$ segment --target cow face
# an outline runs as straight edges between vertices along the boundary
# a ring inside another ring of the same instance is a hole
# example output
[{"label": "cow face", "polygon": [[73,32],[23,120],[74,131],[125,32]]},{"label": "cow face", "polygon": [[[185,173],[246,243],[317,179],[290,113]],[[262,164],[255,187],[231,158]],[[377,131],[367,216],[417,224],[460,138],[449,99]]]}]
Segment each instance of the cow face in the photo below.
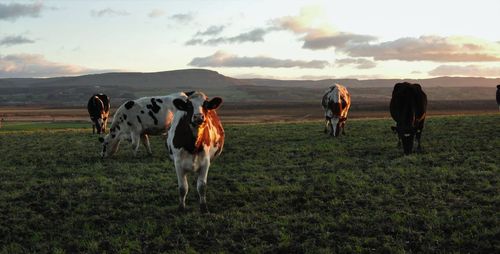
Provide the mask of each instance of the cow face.
[{"label": "cow face", "polygon": [[413,128],[391,127],[392,130],[397,132],[400,140],[401,140],[403,147],[404,154],[407,155],[411,154],[413,151],[413,144],[415,136],[415,129]]},{"label": "cow face", "polygon": [[101,116],[96,117],[92,117],[91,121],[92,120],[94,124],[98,134],[105,133],[106,128],[107,118],[104,114],[99,115]]},{"label": "cow face", "polygon": [[190,125],[193,127],[198,127],[202,125],[205,121],[208,110],[214,110],[220,107],[222,100],[220,97],[215,97],[209,101],[205,95],[201,93],[196,93],[191,96],[185,101],[181,99],[175,99],[173,102],[174,106],[179,110],[187,112],[187,115],[190,119]]},{"label": "cow face", "polygon": [[99,137],[99,141],[100,141],[102,145],[101,152],[101,158],[106,158],[111,156],[117,152],[119,143],[120,143],[120,139],[113,133],[109,133],[111,134],[107,134],[103,139],[103,137]]}]

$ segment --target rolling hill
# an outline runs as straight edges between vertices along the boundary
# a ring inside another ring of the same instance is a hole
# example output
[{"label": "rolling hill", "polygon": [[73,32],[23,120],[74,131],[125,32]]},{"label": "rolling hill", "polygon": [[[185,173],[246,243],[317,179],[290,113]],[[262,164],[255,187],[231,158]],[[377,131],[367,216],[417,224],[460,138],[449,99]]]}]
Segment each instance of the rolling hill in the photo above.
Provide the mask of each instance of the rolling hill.
[{"label": "rolling hill", "polygon": [[[112,99],[112,104],[117,105],[126,100],[149,95],[166,94],[179,91],[196,90],[202,90],[209,96],[220,96],[230,103],[245,103],[263,102],[316,103],[325,89],[334,83],[339,83],[348,87],[353,97],[353,102],[361,103],[368,102],[387,102],[390,98],[393,85],[403,80],[393,79],[358,80],[354,79],[298,80],[248,79],[237,79],[225,76],[217,72],[203,69],[188,69],[151,73],[128,72],[95,74],[71,77],[39,78],[8,78],[0,79],[0,106],[15,106],[20,105],[62,107],[77,107],[85,104],[90,95],[97,92],[107,93]],[[404,80],[409,82],[420,83],[428,94],[430,100],[439,101],[445,100],[460,101],[494,100],[496,85],[500,83],[500,79],[475,78],[467,77],[441,77],[432,79],[410,80]]]}]

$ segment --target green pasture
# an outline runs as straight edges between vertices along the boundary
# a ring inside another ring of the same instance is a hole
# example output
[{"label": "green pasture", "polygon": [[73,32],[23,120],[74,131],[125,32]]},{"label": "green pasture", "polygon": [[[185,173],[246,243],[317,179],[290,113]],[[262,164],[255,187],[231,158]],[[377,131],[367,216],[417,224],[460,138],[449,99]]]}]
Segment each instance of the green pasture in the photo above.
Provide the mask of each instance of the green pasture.
[{"label": "green pasture", "polygon": [[98,156],[99,144],[88,123],[5,125],[0,131],[0,253],[497,253],[500,249],[500,114],[490,115],[433,117],[428,119],[422,136],[423,152],[405,157],[397,146],[397,139],[390,129],[392,120],[348,120],[345,137],[331,138],[324,134],[321,122],[226,125],[226,144],[222,155],[212,165],[209,172],[207,198],[210,214],[200,214],[195,184],[196,177],[191,174],[186,213],[177,213],[177,182],[173,165],[168,158],[162,137],[152,137],[153,157],[148,157],[143,147],[134,159],[129,143],[123,143],[117,155],[104,161]]}]

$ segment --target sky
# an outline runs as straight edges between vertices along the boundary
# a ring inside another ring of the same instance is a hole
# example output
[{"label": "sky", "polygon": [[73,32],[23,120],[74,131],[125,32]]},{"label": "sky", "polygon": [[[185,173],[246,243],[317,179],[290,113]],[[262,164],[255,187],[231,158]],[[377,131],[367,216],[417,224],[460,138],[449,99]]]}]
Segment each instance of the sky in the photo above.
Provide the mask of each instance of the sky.
[{"label": "sky", "polygon": [[343,78],[371,79],[376,78],[429,78],[441,76],[468,76],[500,78],[500,0],[459,1],[455,0],[376,0],[285,1],[279,0],[216,0],[120,1],[92,0],[20,1],[0,0],[0,78],[72,76],[93,73],[116,72],[153,72],[195,68],[214,70],[224,75],[239,78],[310,79]]}]

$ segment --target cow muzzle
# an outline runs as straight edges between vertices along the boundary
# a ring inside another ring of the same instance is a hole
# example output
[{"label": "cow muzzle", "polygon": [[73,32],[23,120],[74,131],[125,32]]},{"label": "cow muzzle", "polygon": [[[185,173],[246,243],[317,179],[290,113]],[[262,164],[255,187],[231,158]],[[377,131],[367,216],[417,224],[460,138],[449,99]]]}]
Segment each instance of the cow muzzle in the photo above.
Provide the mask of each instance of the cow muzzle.
[{"label": "cow muzzle", "polygon": [[202,114],[194,114],[192,118],[192,124],[196,126],[199,126],[203,124],[205,120],[205,116]]}]

